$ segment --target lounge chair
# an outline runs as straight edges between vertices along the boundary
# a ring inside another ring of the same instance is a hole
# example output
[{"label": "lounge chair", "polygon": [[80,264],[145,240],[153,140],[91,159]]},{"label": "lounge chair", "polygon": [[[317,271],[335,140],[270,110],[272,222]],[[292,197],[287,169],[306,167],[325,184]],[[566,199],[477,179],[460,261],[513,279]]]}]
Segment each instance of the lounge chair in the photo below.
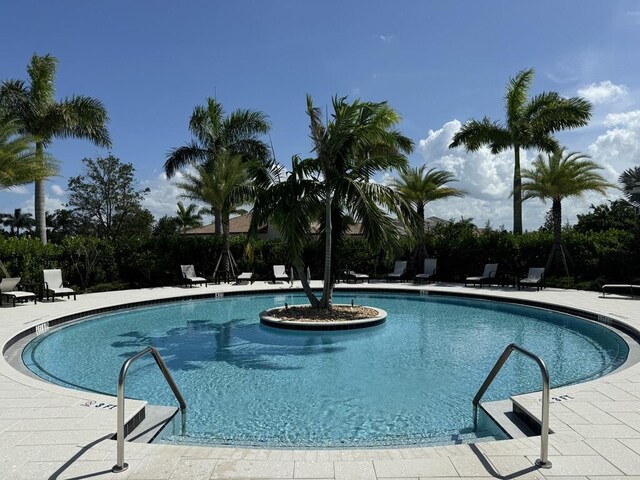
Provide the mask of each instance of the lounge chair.
[{"label": "lounge chair", "polygon": [[467,277],[465,280],[465,287],[469,284],[475,285],[476,284],[480,285],[481,288],[483,284],[491,285],[492,282],[493,284],[493,280],[496,276],[498,265],[497,263],[495,264],[486,264],[484,268],[483,274],[481,276]]},{"label": "lounge chair", "polygon": [[21,279],[20,277],[9,277],[7,278],[3,278],[0,282],[0,300],[6,298],[8,302],[10,300],[15,308],[17,302],[26,302],[32,299],[35,305],[37,302],[36,294],[32,292],[20,291],[16,289]]},{"label": "lounge chair", "polygon": [[345,280],[348,284],[352,280],[354,284],[358,282],[358,281],[370,283],[370,278],[367,274],[357,273],[355,271],[351,270],[345,270],[343,274]]},{"label": "lounge chair", "polygon": [[628,295],[633,298],[635,296],[634,289],[640,296],[640,279],[636,279],[629,284],[607,284],[603,285],[601,289],[602,293],[602,298],[604,298],[606,293],[613,293],[612,291],[618,294]]},{"label": "lounge chair", "polygon": [[237,285],[241,283],[242,282],[248,282],[251,284],[253,283],[255,278],[255,274],[252,272],[243,272],[236,276],[236,283]]},{"label": "lounge chair", "polygon": [[206,288],[208,285],[208,280],[201,276],[197,276],[193,265],[180,265],[184,285],[191,287],[197,284],[204,284]]},{"label": "lounge chair", "polygon": [[428,259],[424,259],[424,264],[423,273],[415,275],[415,281],[418,283],[424,281],[431,282],[436,274],[437,268],[437,259],[432,259],[426,258]]},{"label": "lounge chair", "polygon": [[394,271],[387,274],[387,280],[400,280],[404,279],[406,273],[407,261],[396,261],[394,265]]},{"label": "lounge chair", "polygon": [[50,269],[46,270],[43,270],[44,284],[44,288],[47,299],[52,298],[54,302],[56,296],[65,296],[70,299],[72,294],[75,302],[76,298],[76,292],[72,289],[65,286],[66,282],[63,281],[62,277],[62,273],[60,269]]},{"label": "lounge chair", "polygon": [[536,291],[540,291],[540,288],[545,288],[544,279],[545,268],[537,267],[531,267],[528,271],[527,277],[519,280],[518,283],[518,289],[526,287],[536,287]]},{"label": "lounge chair", "polygon": [[285,265],[273,265],[273,283],[275,283],[282,280],[286,282],[290,282],[290,277],[288,273]]}]

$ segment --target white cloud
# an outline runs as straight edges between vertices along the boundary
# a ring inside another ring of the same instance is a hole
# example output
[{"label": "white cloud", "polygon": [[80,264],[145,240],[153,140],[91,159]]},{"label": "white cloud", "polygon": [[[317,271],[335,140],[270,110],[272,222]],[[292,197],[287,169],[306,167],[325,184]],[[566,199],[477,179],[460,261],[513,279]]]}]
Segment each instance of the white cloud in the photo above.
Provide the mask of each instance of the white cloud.
[{"label": "white cloud", "polygon": [[[426,137],[418,142],[418,150],[429,168],[436,168],[452,172],[458,181],[452,185],[466,191],[467,195],[462,198],[455,198],[438,201],[427,206],[427,215],[435,215],[446,219],[453,218],[472,218],[477,225],[482,226],[489,220],[494,227],[503,225],[510,230],[512,226],[512,202],[511,195],[513,176],[513,151],[507,151],[494,156],[486,147],[474,152],[466,152],[465,148],[448,149],[454,135],[462,125],[458,120],[452,120],[437,130],[429,130]],[[531,215],[527,214],[525,221],[525,228],[537,228],[542,221],[537,219],[544,217],[544,210],[541,214]],[[528,163],[527,152],[521,152],[521,163],[524,168]],[[527,203],[524,209],[528,209]]]},{"label": "white cloud", "polygon": [[615,113],[607,114],[604,121],[604,125],[608,127],[615,127],[620,126],[624,128],[628,128],[631,127],[635,129],[640,128],[640,110],[627,112]]},{"label": "white cloud", "polygon": [[640,110],[609,114],[605,117],[604,125],[609,128],[603,133],[587,148],[591,157],[605,167],[605,174],[609,180],[615,183],[619,174],[625,169],[640,164]]},{"label": "white cloud", "polygon": [[[511,196],[513,177],[513,150],[494,155],[486,147],[474,152],[466,152],[464,148],[449,149],[448,145],[462,124],[457,120],[452,120],[437,130],[430,130],[425,138],[419,141],[418,150],[429,168],[436,168],[452,172],[458,180],[453,185],[468,192],[465,197],[440,200],[427,205],[427,214],[445,218],[473,218],[475,225],[482,226],[488,221],[495,227],[504,226],[511,231],[513,224],[513,201]],[[604,168],[603,175],[614,184],[620,171],[631,166],[633,158],[640,158],[640,112],[630,112],[610,118],[609,122],[615,122],[624,126],[609,131],[599,137],[589,148],[589,152]],[[563,222],[575,224],[577,214],[587,213],[590,204],[598,204],[605,201],[604,197],[595,193],[589,193],[582,197],[566,199],[563,203]],[[529,230],[536,230],[541,226],[550,205],[533,199],[523,203],[523,228]],[[538,152],[521,152],[521,167],[526,168]],[[619,196],[612,190],[612,196]]]},{"label": "white cloud", "polygon": [[65,191],[63,188],[56,184],[52,184],[50,188],[51,191],[54,195],[59,196],[63,196],[65,195]]},{"label": "white cloud", "polygon": [[185,200],[181,197],[182,191],[174,183],[181,180],[182,175],[178,172],[170,181],[163,172],[154,178],[147,180],[141,182],[142,188],[149,188],[149,192],[145,197],[142,203],[143,207],[149,209],[156,219],[158,219],[165,215],[174,216],[176,215],[178,201],[182,201],[186,204],[193,202],[189,200]]},{"label": "white cloud", "polygon": [[625,16],[630,23],[634,25],[640,25],[640,11],[629,11],[627,12],[626,12]]},{"label": "white cloud", "polygon": [[[66,200],[55,197],[52,197],[45,195],[45,210],[48,212],[53,212],[56,210],[65,208]],[[34,206],[35,202],[33,197],[30,198],[22,203],[21,208],[25,211],[35,215],[35,210]]]},{"label": "white cloud", "polygon": [[380,34],[378,37],[380,40],[386,43],[389,43],[395,40],[395,35],[386,35]]},{"label": "white cloud", "polygon": [[600,104],[614,102],[628,96],[628,88],[624,85],[617,85],[608,80],[597,83],[593,83],[585,87],[578,89],[577,94],[596,104]]},{"label": "white cloud", "polygon": [[3,190],[3,193],[7,193],[16,194],[22,195],[30,193],[28,188],[25,186],[15,186]]}]

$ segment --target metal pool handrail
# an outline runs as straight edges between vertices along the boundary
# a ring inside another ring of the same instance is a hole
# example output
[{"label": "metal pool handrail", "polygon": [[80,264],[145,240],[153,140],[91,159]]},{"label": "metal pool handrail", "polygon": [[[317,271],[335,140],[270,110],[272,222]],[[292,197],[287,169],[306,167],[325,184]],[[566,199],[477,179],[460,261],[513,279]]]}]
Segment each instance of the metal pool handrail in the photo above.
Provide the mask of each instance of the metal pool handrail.
[{"label": "metal pool handrail", "polygon": [[536,460],[536,465],[541,468],[551,468],[552,464],[548,459],[549,412],[550,385],[548,369],[541,358],[517,345],[513,343],[506,347],[504,351],[495,364],[477,393],[473,400],[474,431],[477,429],[477,414],[478,406],[482,397],[498,373],[514,350],[530,358],[536,362],[540,369],[543,381],[542,400],[542,420],[541,443],[541,458]]},{"label": "metal pool handrail", "polygon": [[132,362],[149,353],[151,353],[178,402],[180,406],[182,421],[182,435],[186,434],[186,411],[187,405],[173,378],[170,373],[159,352],[155,347],[150,346],[126,360],[123,364],[119,374],[117,388],[117,462],[111,470],[116,473],[124,471],[128,468],[128,464],[124,462],[124,446],[125,438],[124,425],[125,399],[124,395],[126,374]]}]

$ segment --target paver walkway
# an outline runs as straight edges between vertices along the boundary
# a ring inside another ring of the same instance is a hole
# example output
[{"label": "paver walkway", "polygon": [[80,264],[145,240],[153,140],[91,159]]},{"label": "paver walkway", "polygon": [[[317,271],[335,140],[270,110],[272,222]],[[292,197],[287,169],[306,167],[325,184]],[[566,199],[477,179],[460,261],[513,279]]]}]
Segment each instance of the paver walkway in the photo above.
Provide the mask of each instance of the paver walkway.
[{"label": "paver walkway", "polygon": [[[464,445],[417,448],[324,450],[300,450],[178,446],[126,443],[126,460],[130,466],[126,473],[112,474],[111,469],[115,462],[115,442],[110,439],[115,429],[115,410],[99,408],[86,400],[114,404],[115,398],[75,391],[42,382],[18,372],[3,357],[0,361],[0,479],[101,479],[106,478],[139,480],[218,479],[361,479],[474,478],[479,477],[593,479],[640,478],[640,363],[588,383],[552,390],[551,418],[550,459],[554,466],[548,470],[538,470],[533,464],[540,453],[539,437]],[[274,289],[273,285],[257,283],[250,286],[219,285],[189,289],[172,287],[81,295],[76,302],[63,300],[0,309],[0,341],[4,352],[7,342],[21,331],[58,317],[117,304],[226,291]],[[596,293],[548,289],[541,292],[439,285],[431,286],[372,284],[371,287],[411,289],[486,295],[534,300],[592,311],[606,319],[617,319],[640,331],[640,301],[614,297],[602,299]],[[518,401],[533,412],[540,411],[539,393],[519,396]],[[132,415],[145,402],[127,401],[128,415]],[[281,290],[289,290],[288,285],[278,285]],[[350,289],[370,287],[349,285]]]}]

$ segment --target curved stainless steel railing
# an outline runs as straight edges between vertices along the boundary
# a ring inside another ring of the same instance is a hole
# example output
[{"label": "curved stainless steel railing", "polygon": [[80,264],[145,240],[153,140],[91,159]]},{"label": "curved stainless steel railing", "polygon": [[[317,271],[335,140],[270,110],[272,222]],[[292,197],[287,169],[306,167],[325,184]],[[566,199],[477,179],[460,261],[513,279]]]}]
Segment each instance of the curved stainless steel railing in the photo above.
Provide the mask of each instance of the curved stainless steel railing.
[{"label": "curved stainless steel railing", "polygon": [[117,473],[127,470],[128,466],[124,461],[124,449],[125,435],[124,428],[125,398],[124,396],[126,375],[130,365],[136,360],[150,352],[179,403],[182,417],[182,435],[186,434],[186,411],[187,405],[173,378],[170,373],[159,352],[155,347],[150,346],[126,360],[122,365],[118,379],[117,392],[117,462],[111,470]]},{"label": "curved stainless steel railing", "polygon": [[536,362],[540,369],[543,381],[542,400],[542,417],[541,440],[541,455],[540,459],[536,460],[536,465],[541,468],[551,468],[552,464],[548,459],[549,412],[550,385],[548,369],[541,358],[517,345],[512,343],[506,347],[504,351],[495,364],[477,393],[473,400],[474,431],[477,427],[477,414],[478,406],[482,397],[498,373],[514,350],[530,358]]}]

